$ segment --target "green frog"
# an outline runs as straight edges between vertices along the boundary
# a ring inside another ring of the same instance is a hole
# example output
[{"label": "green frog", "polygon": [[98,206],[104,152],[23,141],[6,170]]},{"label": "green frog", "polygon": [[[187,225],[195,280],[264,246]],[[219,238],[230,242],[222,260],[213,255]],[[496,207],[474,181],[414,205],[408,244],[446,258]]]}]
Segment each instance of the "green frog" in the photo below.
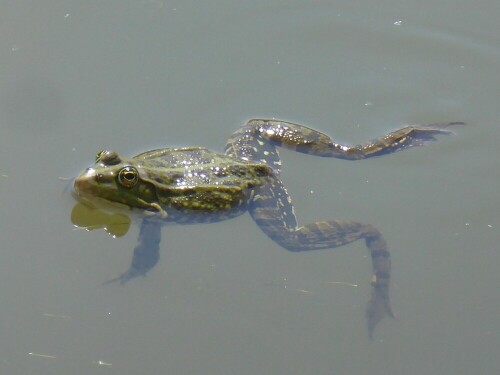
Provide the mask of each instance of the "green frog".
[{"label": "green frog", "polygon": [[281,163],[276,146],[312,155],[350,160],[366,159],[422,145],[439,134],[450,134],[449,127],[463,123],[457,122],[407,126],[364,144],[353,146],[340,145],[323,133],[299,124],[272,119],[252,119],[229,137],[223,154],[199,147],[154,149],[126,159],[113,151],[98,152],[95,164],[76,178],[74,185],[76,196],[85,201],[99,200],[138,210],[143,214],[140,233],[130,269],[114,280],[124,283],[134,277],[145,274],[158,262],[162,223],[190,224],[219,221],[237,216],[247,211],[255,222],[268,237],[287,250],[297,252],[335,248],[363,238],[371,255],[373,272],[371,283],[371,293],[366,311],[366,316],[370,338],[377,323],[387,315],[393,317],[389,294],[391,261],[386,242],[381,233],[372,225],[342,220],[324,220],[305,225],[299,225],[289,196],[280,179]]}]

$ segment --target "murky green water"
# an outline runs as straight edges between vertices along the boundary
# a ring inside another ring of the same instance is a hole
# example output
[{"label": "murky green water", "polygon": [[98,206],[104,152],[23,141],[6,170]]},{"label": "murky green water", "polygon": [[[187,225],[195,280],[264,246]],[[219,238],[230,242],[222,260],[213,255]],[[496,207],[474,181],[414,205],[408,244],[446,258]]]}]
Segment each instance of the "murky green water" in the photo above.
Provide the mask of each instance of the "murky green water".
[{"label": "murky green water", "polygon": [[[0,265],[1,307],[0,373],[17,374],[267,374],[493,374],[499,371],[500,330],[498,325],[500,268],[499,235],[498,111],[500,7],[494,2],[418,1],[258,1],[92,1],[21,1],[0,3],[0,205],[2,213]],[[283,178],[294,200],[300,222],[341,217],[376,225],[388,240],[393,257],[392,299],[397,320],[385,319],[376,330],[374,341],[368,339],[364,318],[371,268],[364,244],[360,242],[335,250],[291,255],[265,237],[248,216],[213,225],[164,228],[160,263],[148,276],[125,285],[98,286],[128,268],[139,228],[135,227],[124,237],[114,240],[102,231],[73,230],[70,220],[73,199],[58,176],[72,177],[92,162],[96,152],[106,147],[130,155],[150,148],[199,144],[220,151],[228,134],[251,117],[275,117],[306,124],[326,132],[340,142],[357,143],[409,123],[463,120],[470,124],[426,147],[367,161],[349,162],[283,152]]]}]

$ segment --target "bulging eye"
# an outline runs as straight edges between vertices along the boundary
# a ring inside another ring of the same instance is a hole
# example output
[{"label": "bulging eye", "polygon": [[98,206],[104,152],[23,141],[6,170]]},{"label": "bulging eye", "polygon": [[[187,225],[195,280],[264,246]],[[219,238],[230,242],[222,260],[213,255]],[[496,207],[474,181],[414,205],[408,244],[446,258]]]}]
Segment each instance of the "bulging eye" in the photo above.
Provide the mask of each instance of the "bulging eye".
[{"label": "bulging eye", "polygon": [[103,150],[99,152],[96,156],[96,163],[101,163],[105,165],[111,166],[112,165],[116,165],[122,162],[121,158],[120,157],[116,152]]},{"label": "bulging eye", "polygon": [[119,171],[118,175],[118,179],[119,183],[125,187],[130,188],[132,187],[137,183],[138,179],[138,172],[135,168],[131,167],[124,167]]}]

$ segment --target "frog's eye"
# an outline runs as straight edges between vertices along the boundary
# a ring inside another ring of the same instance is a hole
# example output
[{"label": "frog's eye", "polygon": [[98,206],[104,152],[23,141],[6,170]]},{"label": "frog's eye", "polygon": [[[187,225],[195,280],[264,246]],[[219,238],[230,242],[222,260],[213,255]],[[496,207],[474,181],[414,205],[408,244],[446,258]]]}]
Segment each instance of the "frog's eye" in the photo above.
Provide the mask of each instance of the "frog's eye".
[{"label": "frog's eye", "polygon": [[131,167],[124,167],[119,171],[118,176],[118,180],[121,185],[127,188],[131,188],[132,187],[137,183],[138,179],[138,172],[135,168]]},{"label": "frog's eye", "polygon": [[102,162],[105,165],[116,165],[120,163],[121,162],[121,158],[120,157],[116,152],[103,150],[99,152],[96,156],[96,163]]}]

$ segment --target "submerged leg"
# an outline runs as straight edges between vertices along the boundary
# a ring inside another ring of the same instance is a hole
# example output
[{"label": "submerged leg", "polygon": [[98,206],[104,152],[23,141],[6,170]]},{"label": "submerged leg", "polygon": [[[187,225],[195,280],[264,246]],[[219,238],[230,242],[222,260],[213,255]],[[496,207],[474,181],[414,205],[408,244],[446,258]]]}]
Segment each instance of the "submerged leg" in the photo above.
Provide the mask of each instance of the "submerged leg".
[{"label": "submerged leg", "polygon": [[161,240],[161,223],[159,220],[149,219],[143,219],[138,240],[138,243],[134,249],[132,262],[128,270],[121,275],[104,283],[103,286],[116,281],[118,281],[123,284],[138,276],[145,276],[147,272],[151,270],[157,263],[159,259],[159,244]]},{"label": "submerged leg", "polygon": [[377,323],[386,315],[394,317],[391,307],[389,293],[390,270],[391,266],[390,255],[385,241],[380,232],[373,226],[350,221],[336,220],[320,221],[303,226],[298,226],[289,197],[285,189],[277,178],[272,178],[272,181],[255,195],[251,206],[249,210],[252,217],[262,230],[273,240],[283,247],[294,252],[333,248],[344,245],[360,239],[364,239],[367,247],[371,254],[373,271],[371,296],[367,306],[366,315],[370,338]]},{"label": "submerged leg", "polygon": [[[273,154],[269,157],[270,152],[276,153],[273,145],[280,146],[304,153],[325,157],[332,157],[351,160],[355,160],[378,156],[422,145],[427,141],[435,140],[435,135],[452,133],[448,128],[454,125],[464,125],[462,122],[439,123],[426,125],[411,125],[391,132],[381,137],[360,145],[348,146],[337,143],[328,136],[320,132],[305,126],[279,120],[251,119],[230,137],[226,145],[226,154],[254,161],[261,161],[276,169],[275,165],[277,161],[279,167],[279,158]],[[264,144],[271,142],[271,147]]]}]

